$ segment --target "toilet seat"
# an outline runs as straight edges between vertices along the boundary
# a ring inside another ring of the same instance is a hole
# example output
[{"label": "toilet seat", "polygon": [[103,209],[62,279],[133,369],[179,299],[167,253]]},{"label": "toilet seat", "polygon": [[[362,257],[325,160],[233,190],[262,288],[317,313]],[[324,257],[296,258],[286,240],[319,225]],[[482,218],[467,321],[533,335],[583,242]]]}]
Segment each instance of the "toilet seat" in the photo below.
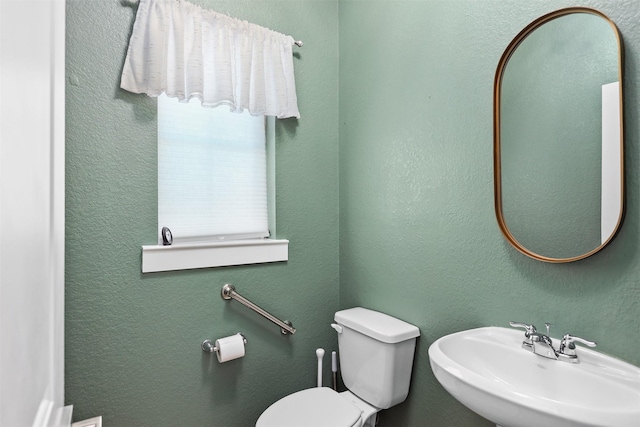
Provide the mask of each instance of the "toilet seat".
[{"label": "toilet seat", "polygon": [[344,398],[338,392],[326,387],[320,387],[303,390],[284,397],[271,405],[262,413],[256,423],[256,427],[325,427],[329,426],[336,427],[358,427],[362,426],[361,411],[355,405]]}]

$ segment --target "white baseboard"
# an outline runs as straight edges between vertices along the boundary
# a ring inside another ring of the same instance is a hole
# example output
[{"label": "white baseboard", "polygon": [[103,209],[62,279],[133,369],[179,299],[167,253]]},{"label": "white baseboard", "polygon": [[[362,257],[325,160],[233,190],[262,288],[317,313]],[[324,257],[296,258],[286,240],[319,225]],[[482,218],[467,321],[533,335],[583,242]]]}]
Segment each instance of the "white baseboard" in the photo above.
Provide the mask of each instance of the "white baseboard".
[{"label": "white baseboard", "polygon": [[92,418],[76,422],[71,425],[71,427],[102,427],[102,416]]}]

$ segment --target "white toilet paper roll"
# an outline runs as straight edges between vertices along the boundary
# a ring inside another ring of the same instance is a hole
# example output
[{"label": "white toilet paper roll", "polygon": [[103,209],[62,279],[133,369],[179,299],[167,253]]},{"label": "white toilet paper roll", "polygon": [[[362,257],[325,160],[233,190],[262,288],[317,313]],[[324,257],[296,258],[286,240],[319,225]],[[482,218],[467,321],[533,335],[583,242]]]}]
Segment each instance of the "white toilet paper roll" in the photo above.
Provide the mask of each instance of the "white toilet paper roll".
[{"label": "white toilet paper roll", "polygon": [[215,342],[216,353],[219,363],[221,363],[236,359],[244,356],[245,354],[244,337],[240,334],[236,334],[228,337],[217,339]]}]

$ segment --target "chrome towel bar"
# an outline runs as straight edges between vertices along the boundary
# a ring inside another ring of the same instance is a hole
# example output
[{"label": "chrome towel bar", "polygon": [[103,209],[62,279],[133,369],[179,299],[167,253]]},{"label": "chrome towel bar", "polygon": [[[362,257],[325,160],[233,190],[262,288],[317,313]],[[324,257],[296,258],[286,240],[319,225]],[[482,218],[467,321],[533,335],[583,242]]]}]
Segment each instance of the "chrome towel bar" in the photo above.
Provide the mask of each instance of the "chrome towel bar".
[{"label": "chrome towel bar", "polygon": [[280,327],[282,335],[293,334],[297,331],[289,320],[282,321],[277,318],[242,296],[237,293],[234,286],[230,284],[226,284],[222,287],[221,294],[222,298],[226,300],[234,299],[249,308],[255,311]]}]

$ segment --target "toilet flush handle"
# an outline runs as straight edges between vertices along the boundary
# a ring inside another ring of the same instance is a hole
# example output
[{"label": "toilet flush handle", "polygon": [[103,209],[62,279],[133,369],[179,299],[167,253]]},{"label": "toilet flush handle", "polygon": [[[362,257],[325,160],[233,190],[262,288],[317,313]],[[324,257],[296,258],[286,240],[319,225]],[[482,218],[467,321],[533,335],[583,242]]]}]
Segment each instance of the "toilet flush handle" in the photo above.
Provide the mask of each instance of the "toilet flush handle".
[{"label": "toilet flush handle", "polygon": [[331,327],[336,330],[338,334],[341,334],[343,332],[343,328],[342,326],[338,324],[333,323],[332,322]]}]

